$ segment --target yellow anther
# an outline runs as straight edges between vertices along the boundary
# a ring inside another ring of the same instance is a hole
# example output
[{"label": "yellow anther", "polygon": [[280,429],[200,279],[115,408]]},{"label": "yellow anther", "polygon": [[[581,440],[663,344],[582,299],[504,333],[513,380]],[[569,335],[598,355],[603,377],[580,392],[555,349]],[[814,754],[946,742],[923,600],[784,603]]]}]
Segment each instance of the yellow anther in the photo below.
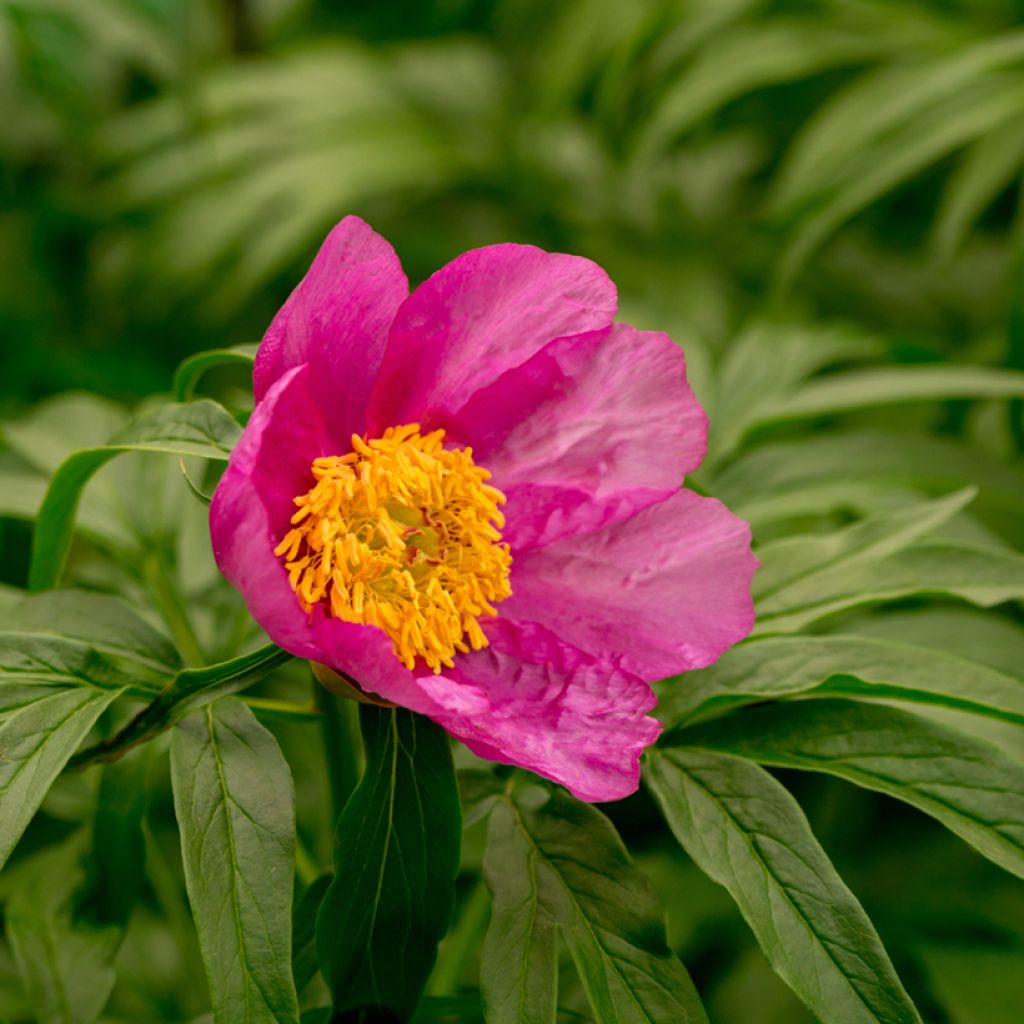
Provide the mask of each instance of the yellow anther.
[{"label": "yellow anther", "polygon": [[391,639],[396,656],[411,670],[419,657],[436,673],[452,665],[454,654],[484,647],[488,641],[477,619],[496,614],[495,605],[510,595],[509,576],[511,560],[508,545],[501,542],[503,492],[488,484],[490,473],[473,463],[471,449],[445,450],[443,429],[421,436],[418,423],[387,429],[381,437],[369,439],[353,435],[351,453],[318,458],[311,464],[312,487],[296,498],[291,527],[274,550],[289,573],[289,583],[306,612],[319,605],[329,616],[381,628]]}]

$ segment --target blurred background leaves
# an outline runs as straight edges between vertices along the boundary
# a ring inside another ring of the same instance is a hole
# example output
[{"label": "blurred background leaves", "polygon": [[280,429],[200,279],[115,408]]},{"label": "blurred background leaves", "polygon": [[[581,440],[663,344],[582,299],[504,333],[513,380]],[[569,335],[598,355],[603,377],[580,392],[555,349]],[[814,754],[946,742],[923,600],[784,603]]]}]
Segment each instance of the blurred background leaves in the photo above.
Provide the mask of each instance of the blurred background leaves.
[{"label": "blurred background leaves", "polygon": [[[591,256],[619,283],[624,320],[669,332],[685,347],[691,378],[714,424],[708,464],[694,480],[750,518],[770,573],[819,536],[823,550],[852,550],[851,576],[834,575],[833,601],[900,601],[884,615],[859,606],[840,625],[844,634],[922,645],[1019,677],[1024,638],[1019,603],[983,613],[951,603],[966,593],[956,567],[971,562],[976,604],[1019,598],[1024,491],[1021,379],[994,370],[1024,370],[1024,2],[1009,0],[398,0],[373,5],[311,0],[0,0],[0,337],[0,581],[24,585],[28,528],[50,474],[72,449],[105,442],[139,400],[168,389],[175,365],[195,351],[256,343],[329,227],[345,213],[359,213],[394,244],[414,282],[468,247],[513,240]],[[829,855],[868,913],[927,1022],[1001,1024],[1019,1019],[1024,957],[1024,889],[922,816],[840,781],[780,770]],[[210,659],[257,641],[244,611],[211,570],[202,507],[185,488],[177,462],[127,455],[100,472],[83,497],[70,581],[123,595],[143,609],[162,599],[194,610],[194,643]],[[643,793],[610,813],[669,910],[670,937],[717,1022],[793,1024],[810,1018],[772,973],[729,900],[677,849]],[[163,756],[152,760],[144,824],[147,881],[117,961],[121,969],[104,1021],[187,1020],[209,1009],[187,906]],[[329,863],[330,825],[318,743],[301,723],[272,722],[297,779],[300,872],[306,885]],[[97,779],[62,776],[5,875],[1,896],[36,885],[30,854],[94,818]],[[0,1019],[29,1020],[18,971],[44,936],[24,934],[0,950]],[[245,370],[216,368],[199,386],[244,415]],[[946,713],[956,725],[1022,753],[1019,730]],[[966,511],[954,500],[934,523],[923,499],[974,486],[978,492]],[[797,605],[790,627],[829,636],[834,622]],[[582,993],[567,976],[561,987],[568,1020],[586,1011]],[[466,877],[479,873],[481,836],[467,831]],[[104,995],[110,984],[108,954],[84,981]],[[55,902],[50,931],[68,930],[67,906]],[[284,671],[270,695],[299,684]],[[198,490],[213,482],[190,466]]]}]

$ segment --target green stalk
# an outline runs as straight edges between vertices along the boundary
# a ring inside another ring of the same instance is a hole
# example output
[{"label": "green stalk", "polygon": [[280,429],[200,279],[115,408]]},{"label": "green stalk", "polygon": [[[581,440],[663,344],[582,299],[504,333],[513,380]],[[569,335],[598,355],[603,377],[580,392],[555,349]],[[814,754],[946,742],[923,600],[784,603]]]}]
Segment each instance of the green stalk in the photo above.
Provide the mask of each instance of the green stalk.
[{"label": "green stalk", "polygon": [[472,961],[477,956],[490,918],[491,902],[490,895],[482,879],[477,878],[455,925],[443,942],[438,961],[427,987],[426,993],[437,998],[456,995]]},{"label": "green stalk", "polygon": [[152,554],[143,558],[143,573],[157,609],[167,626],[175,643],[187,665],[195,667],[205,665],[206,659],[178,593],[170,580],[161,560],[158,555]]},{"label": "green stalk", "polygon": [[361,738],[355,702],[336,696],[314,680],[314,690],[316,703],[322,715],[323,735],[333,815],[332,824],[336,822],[361,776]]}]

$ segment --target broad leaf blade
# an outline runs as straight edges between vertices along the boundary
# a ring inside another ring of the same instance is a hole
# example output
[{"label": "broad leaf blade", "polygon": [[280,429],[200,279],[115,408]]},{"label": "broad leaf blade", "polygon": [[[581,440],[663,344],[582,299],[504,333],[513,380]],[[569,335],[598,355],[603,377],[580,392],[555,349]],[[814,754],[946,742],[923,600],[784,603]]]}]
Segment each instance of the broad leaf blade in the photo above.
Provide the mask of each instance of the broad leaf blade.
[{"label": "broad leaf blade", "polygon": [[339,817],[335,850],[335,878],[322,901],[317,923],[317,947],[321,970],[333,997],[334,1014],[340,1019],[350,1012],[356,1021],[359,1011],[405,1021],[411,1019],[436,958],[437,946],[448,926],[454,901],[454,882],[459,869],[461,818],[456,781],[447,734],[428,719],[404,710],[360,707],[367,770]]},{"label": "broad leaf blade", "polygon": [[537,810],[505,799],[491,813],[485,876],[494,898],[495,911],[484,951],[482,982],[490,1022],[543,1024],[554,1020],[555,978],[554,931],[557,926],[574,961],[598,1024],[682,1024],[707,1020],[687,972],[666,944],[663,911],[647,879],[637,870],[610,822],[595,809],[557,791]]},{"label": "broad leaf blade", "polygon": [[864,911],[837,873],[811,832],[804,815],[791,795],[763,770],[735,758],[687,749],[652,755],[644,775],[677,839],[704,872],[729,890],[775,970],[819,1019],[837,1024],[908,1024],[921,1021]]},{"label": "broad leaf blade", "polygon": [[674,741],[689,747],[721,751],[764,764],[829,773],[866,788],[886,793],[929,814],[1003,868],[1024,878],[1024,767],[993,745],[925,718],[889,707],[844,700],[824,699],[755,707],[675,734]]},{"label": "broad leaf blade", "polygon": [[29,585],[31,590],[46,590],[55,586],[61,574],[71,540],[76,512],[83,489],[96,471],[117,455],[133,451],[158,452],[226,461],[241,429],[223,408],[212,401],[204,400],[184,405],[171,404],[141,415],[122,429],[105,445],[75,452],[62,463],[53,476],[37,516],[33,538]]},{"label": "broad leaf blade", "polygon": [[0,719],[0,810],[0,867],[4,864],[53,782],[102,713],[122,691],[114,689],[106,692],[86,687],[58,691],[3,715]]},{"label": "broad leaf blade", "polygon": [[171,747],[172,780],[187,886],[208,976],[216,1024],[295,1024],[298,1019],[297,1000],[291,972],[291,911],[294,865],[294,797],[291,775],[275,739],[240,701],[225,699],[184,720],[175,731]]}]

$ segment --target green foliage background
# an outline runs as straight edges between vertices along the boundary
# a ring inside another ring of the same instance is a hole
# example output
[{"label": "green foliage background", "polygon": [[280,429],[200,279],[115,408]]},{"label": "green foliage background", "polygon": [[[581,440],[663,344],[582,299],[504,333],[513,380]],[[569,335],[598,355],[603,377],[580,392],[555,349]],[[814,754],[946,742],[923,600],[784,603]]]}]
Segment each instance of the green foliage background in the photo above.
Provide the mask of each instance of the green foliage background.
[{"label": "green foliage background", "polygon": [[[358,212],[395,245],[414,282],[468,247],[512,239],[591,256],[619,283],[623,320],[668,331],[685,349],[693,384],[712,417],[711,453],[693,482],[751,520],[760,552],[758,635],[712,669],[660,687],[669,740],[651,759],[648,790],[606,810],[668,912],[669,936],[716,1023],[796,1024],[813,1018],[768,964],[810,1005],[839,1007],[824,949],[842,961],[843,929],[806,948],[772,885],[858,917],[860,900],[924,1020],[938,1024],[1019,1024],[1024,998],[1024,886],[1024,852],[1024,557],[1024,215],[1024,5],[1018,0],[412,0],[363,5],[311,0],[0,0],[0,255],[0,606],[5,632],[48,633],[45,620],[107,654],[99,604],[76,626],[74,607],[24,605],[32,524],[50,476],[72,450],[105,445],[140,403],[144,419],[124,443],[184,454],[193,487],[208,493],[235,425],[215,405],[169,427],[159,402],[180,362],[197,351],[254,344],[335,220]],[[193,1021],[212,1006],[184,884],[164,736],[109,768],[60,775],[0,877],[7,940],[0,947],[0,1021]],[[132,671],[104,675],[103,690],[62,689],[45,697],[72,744],[103,741],[123,720],[109,701],[151,696],[169,674],[259,647],[243,608],[211,567],[203,516],[173,457],[132,454],[111,461],[84,490],[65,583],[128,599],[141,618]],[[332,704],[320,706],[329,728],[287,709],[312,698],[306,673],[294,663],[275,670],[245,698],[283,747],[296,787],[299,895],[330,865],[334,797],[355,770],[338,760],[354,723]],[[493,812],[487,857],[483,852],[490,783],[460,760],[467,824],[454,927],[428,988],[434,1020],[478,1019],[443,1000],[475,989],[492,888],[499,927],[508,906],[500,865],[515,862],[518,838],[507,806]],[[179,374],[179,398],[199,388],[237,414],[249,403],[244,355],[203,375]],[[563,1020],[598,1019],[587,977],[562,953],[558,1002]],[[825,1020],[913,1020],[890,992],[865,994],[866,1017],[839,1009]],[[298,901],[295,978],[314,976],[312,918]],[[494,930],[484,946],[483,982],[495,993],[511,949]],[[196,712],[174,742],[201,757],[196,722],[244,713],[227,702]],[[599,846],[608,838],[594,812],[554,808]],[[730,843],[759,836],[763,872],[753,877]],[[612,844],[604,870],[625,893],[636,882]],[[532,807],[520,819],[542,845],[558,828]],[[556,885],[542,880],[535,905],[557,920]],[[582,939],[560,921],[561,944],[588,963]],[[303,1007],[317,1006],[325,991],[318,977],[299,991]],[[819,892],[781,853],[800,849]],[[285,809],[264,830],[279,837],[291,827]],[[816,847],[785,789],[794,795],[825,852]],[[21,833],[0,819],[0,849]],[[253,749],[267,740],[250,715]],[[264,808],[275,790],[244,796]]]}]

